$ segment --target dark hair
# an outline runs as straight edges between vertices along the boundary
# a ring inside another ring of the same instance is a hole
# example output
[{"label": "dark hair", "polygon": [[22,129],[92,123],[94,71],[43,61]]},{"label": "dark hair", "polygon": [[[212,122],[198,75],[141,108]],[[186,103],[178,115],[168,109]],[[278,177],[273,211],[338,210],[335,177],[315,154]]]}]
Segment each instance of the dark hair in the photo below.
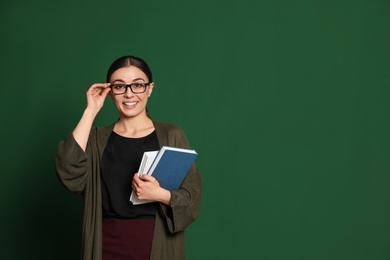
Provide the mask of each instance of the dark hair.
[{"label": "dark hair", "polygon": [[124,67],[134,66],[136,67],[146,74],[147,77],[149,82],[153,82],[152,73],[147,63],[142,59],[141,58],[129,55],[126,55],[115,60],[110,66],[108,70],[106,78],[106,82],[109,82],[112,74],[117,70]]}]

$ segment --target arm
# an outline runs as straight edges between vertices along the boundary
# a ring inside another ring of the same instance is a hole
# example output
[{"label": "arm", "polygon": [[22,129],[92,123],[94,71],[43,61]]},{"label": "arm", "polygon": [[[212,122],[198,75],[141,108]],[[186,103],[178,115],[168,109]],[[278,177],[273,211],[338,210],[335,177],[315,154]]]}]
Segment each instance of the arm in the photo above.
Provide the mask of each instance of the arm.
[{"label": "arm", "polygon": [[[170,190],[171,195],[170,204],[168,205],[161,203],[159,207],[162,215],[170,232],[173,233],[182,231],[186,228],[193,222],[196,220],[200,208],[202,193],[202,186],[201,177],[195,163],[193,164],[179,189]],[[177,127],[172,127],[167,132],[166,142],[163,142],[162,145],[167,145],[185,148],[190,148],[190,146],[185,135],[181,129]]]},{"label": "arm", "polygon": [[84,151],[86,150],[89,134],[95,118],[102,107],[105,99],[110,89],[109,87],[110,83],[105,83],[101,84],[93,84],[86,93],[87,97],[87,106],[79,122],[73,132],[73,135],[76,141]]},{"label": "arm", "polygon": [[198,215],[200,209],[202,193],[202,188],[201,177],[197,168],[194,163],[179,189],[170,191],[171,195],[170,206],[166,205],[160,203],[160,210],[163,215],[164,216],[169,230],[173,233],[182,231],[195,221]]},{"label": "arm", "polygon": [[132,185],[133,190],[139,199],[160,202],[160,208],[166,220],[169,229],[171,233],[182,231],[194,221],[197,217],[200,207],[202,187],[201,186],[201,178],[197,168],[194,164],[189,171],[180,188],[176,190],[167,190],[161,187],[156,179],[152,176],[145,174],[138,176],[138,173],[134,174]]},{"label": "arm", "polygon": [[78,194],[83,192],[87,181],[88,163],[88,156],[82,149],[79,145],[74,138],[72,134],[70,134],[63,140],[59,143],[55,160],[55,167],[57,175],[60,181],[65,187],[67,189],[73,193]]},{"label": "arm", "polygon": [[59,143],[57,151],[55,164],[58,177],[64,186],[73,193],[83,193],[87,179],[88,167],[88,154],[86,153],[88,140],[93,122],[98,112],[103,105],[105,97],[110,89],[108,87],[109,84],[93,84],[87,92],[87,100],[88,104],[78,124],[71,135],[70,135]]}]

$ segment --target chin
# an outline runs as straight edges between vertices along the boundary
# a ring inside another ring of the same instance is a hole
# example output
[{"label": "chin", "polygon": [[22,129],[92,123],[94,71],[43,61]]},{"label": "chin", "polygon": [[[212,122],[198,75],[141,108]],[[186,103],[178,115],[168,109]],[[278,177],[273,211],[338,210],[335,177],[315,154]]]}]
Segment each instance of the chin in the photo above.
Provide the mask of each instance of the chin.
[{"label": "chin", "polygon": [[144,114],[146,117],[146,111],[144,110],[142,111],[122,111],[121,115],[123,116],[121,117],[128,118],[132,118],[136,117],[141,116]]}]

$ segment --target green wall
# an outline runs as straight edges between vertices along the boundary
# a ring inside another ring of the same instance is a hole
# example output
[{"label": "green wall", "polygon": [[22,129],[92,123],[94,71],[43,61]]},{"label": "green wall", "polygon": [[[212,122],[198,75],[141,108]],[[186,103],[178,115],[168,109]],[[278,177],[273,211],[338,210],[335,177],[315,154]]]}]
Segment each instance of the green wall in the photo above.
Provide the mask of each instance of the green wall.
[{"label": "green wall", "polygon": [[[389,113],[390,109],[390,2],[386,0],[349,0],[177,1],[93,1],[3,0],[0,4],[1,151],[0,228],[0,259],[78,259],[80,249],[83,199],[67,192],[59,183],[54,171],[54,159],[57,143],[73,130],[85,106],[85,92],[91,83],[104,81],[106,70],[114,59],[125,54],[137,55],[147,60],[154,72],[156,86],[148,108],[155,119],[180,125],[199,154],[197,161],[204,180],[204,197],[199,218],[186,232],[188,260],[242,259],[293,260],[311,259],[354,260],[390,260],[390,137]],[[110,124],[118,117],[111,100],[107,101],[95,123],[101,126]]]}]

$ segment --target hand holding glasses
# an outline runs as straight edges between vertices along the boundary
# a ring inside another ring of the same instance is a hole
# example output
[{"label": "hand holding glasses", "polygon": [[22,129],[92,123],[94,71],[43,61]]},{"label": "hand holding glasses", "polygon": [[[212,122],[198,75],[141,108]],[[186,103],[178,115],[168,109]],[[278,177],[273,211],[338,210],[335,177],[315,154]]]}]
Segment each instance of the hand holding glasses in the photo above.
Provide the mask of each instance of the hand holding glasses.
[{"label": "hand holding glasses", "polygon": [[119,83],[111,84],[110,87],[114,95],[119,95],[123,94],[128,91],[127,90],[129,87],[133,94],[140,94],[145,92],[148,85],[150,85],[149,81],[148,83],[130,83],[132,84]]}]

